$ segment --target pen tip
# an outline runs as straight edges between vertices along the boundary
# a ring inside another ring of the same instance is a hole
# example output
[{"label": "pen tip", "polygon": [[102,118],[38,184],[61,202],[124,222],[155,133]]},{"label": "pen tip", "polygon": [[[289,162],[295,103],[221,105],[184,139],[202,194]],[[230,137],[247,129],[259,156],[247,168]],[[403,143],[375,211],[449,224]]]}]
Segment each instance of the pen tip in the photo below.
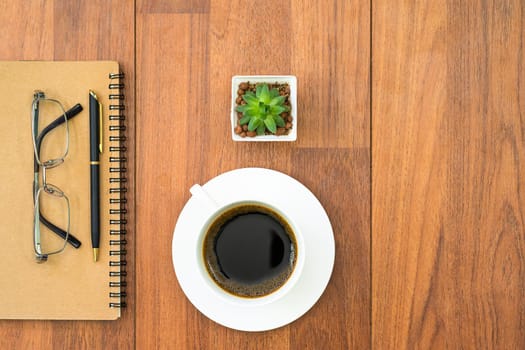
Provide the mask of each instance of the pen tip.
[{"label": "pen tip", "polygon": [[97,262],[98,261],[99,249],[100,248],[93,248],[93,254],[94,262]]}]

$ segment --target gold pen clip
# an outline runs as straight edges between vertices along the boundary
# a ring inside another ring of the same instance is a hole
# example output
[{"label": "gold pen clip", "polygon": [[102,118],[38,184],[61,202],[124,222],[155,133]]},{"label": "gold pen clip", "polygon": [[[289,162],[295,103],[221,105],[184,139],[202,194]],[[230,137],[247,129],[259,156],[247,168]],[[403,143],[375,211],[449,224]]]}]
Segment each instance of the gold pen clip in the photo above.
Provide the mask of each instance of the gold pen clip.
[{"label": "gold pen clip", "polygon": [[90,90],[89,91],[90,95],[94,97],[94,98],[97,102],[99,110],[99,151],[102,155],[103,151],[103,107],[101,103],[98,99],[94,91]]},{"label": "gold pen clip", "polygon": [[98,101],[99,107],[99,146],[99,150],[102,155],[103,152],[103,107],[101,103],[99,102]]}]

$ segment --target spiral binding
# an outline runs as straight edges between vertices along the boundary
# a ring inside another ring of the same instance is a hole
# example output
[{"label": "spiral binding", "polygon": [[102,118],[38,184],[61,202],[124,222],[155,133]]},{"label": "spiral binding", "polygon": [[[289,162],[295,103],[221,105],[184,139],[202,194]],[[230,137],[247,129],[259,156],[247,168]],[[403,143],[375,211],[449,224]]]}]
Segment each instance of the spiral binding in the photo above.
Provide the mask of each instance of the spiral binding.
[{"label": "spiral binding", "polygon": [[[110,278],[109,287],[117,289],[116,291],[112,290],[109,294],[110,299],[109,308],[122,308],[126,307],[126,303],[124,299],[127,295],[124,289],[127,285],[125,279],[127,273],[124,268],[127,264],[125,257],[126,253],[125,247],[128,242],[124,238],[127,232],[124,227],[128,220],[123,216],[128,213],[124,205],[128,202],[124,194],[128,191],[124,185],[127,181],[125,164],[127,159],[124,155],[126,148],[123,143],[127,140],[123,133],[127,130],[124,124],[125,116],[123,112],[125,109],[124,100],[125,96],[122,92],[124,85],[121,81],[124,77],[124,73],[110,73],[109,78],[111,81],[109,85],[109,90],[118,90],[109,94],[110,103],[109,108],[110,112],[109,119],[109,151],[111,155],[109,158],[110,164],[110,195],[109,204],[113,207],[109,209],[110,219],[110,234],[113,239],[110,240],[110,247],[109,256],[115,259],[109,262],[109,266],[114,267],[120,267],[115,271],[110,271],[109,276]],[[118,205],[118,209],[113,206]],[[118,302],[113,302],[113,300],[118,300]]]}]

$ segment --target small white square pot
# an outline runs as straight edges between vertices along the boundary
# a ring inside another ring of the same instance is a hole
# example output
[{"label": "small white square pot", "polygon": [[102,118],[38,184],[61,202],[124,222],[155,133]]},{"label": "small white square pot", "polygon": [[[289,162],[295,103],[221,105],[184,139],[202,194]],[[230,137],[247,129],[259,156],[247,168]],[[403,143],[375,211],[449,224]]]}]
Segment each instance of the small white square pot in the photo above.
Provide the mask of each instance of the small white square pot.
[{"label": "small white square pot", "polygon": [[[285,75],[281,76],[277,75],[254,75],[250,76],[232,76],[232,82],[231,105],[231,129],[232,139],[235,141],[262,142],[285,141],[295,141],[297,138],[297,127],[298,123],[297,116],[297,80],[295,76],[291,75]],[[242,137],[236,134],[234,130],[237,125],[236,104],[237,92],[239,88],[239,84],[243,82],[258,83],[265,83],[272,84],[277,83],[281,84],[286,83],[290,86],[290,96],[289,96],[291,107],[290,115],[293,117],[292,125],[289,134],[280,136],[274,135],[266,135],[251,137]]]}]

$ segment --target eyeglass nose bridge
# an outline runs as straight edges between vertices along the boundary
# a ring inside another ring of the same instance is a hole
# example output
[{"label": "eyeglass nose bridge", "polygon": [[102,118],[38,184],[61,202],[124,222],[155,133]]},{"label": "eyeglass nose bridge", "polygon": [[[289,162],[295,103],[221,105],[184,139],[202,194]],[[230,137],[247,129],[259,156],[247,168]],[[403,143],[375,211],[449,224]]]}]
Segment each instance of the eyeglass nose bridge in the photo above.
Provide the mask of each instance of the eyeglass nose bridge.
[{"label": "eyeglass nose bridge", "polygon": [[[65,194],[61,191],[55,186],[51,185],[47,183],[47,170],[56,167],[64,162],[64,159],[54,159],[52,160],[46,161],[42,167],[42,177],[43,187],[44,189],[47,193],[56,195],[61,197]],[[50,166],[47,165],[50,164]]]}]

